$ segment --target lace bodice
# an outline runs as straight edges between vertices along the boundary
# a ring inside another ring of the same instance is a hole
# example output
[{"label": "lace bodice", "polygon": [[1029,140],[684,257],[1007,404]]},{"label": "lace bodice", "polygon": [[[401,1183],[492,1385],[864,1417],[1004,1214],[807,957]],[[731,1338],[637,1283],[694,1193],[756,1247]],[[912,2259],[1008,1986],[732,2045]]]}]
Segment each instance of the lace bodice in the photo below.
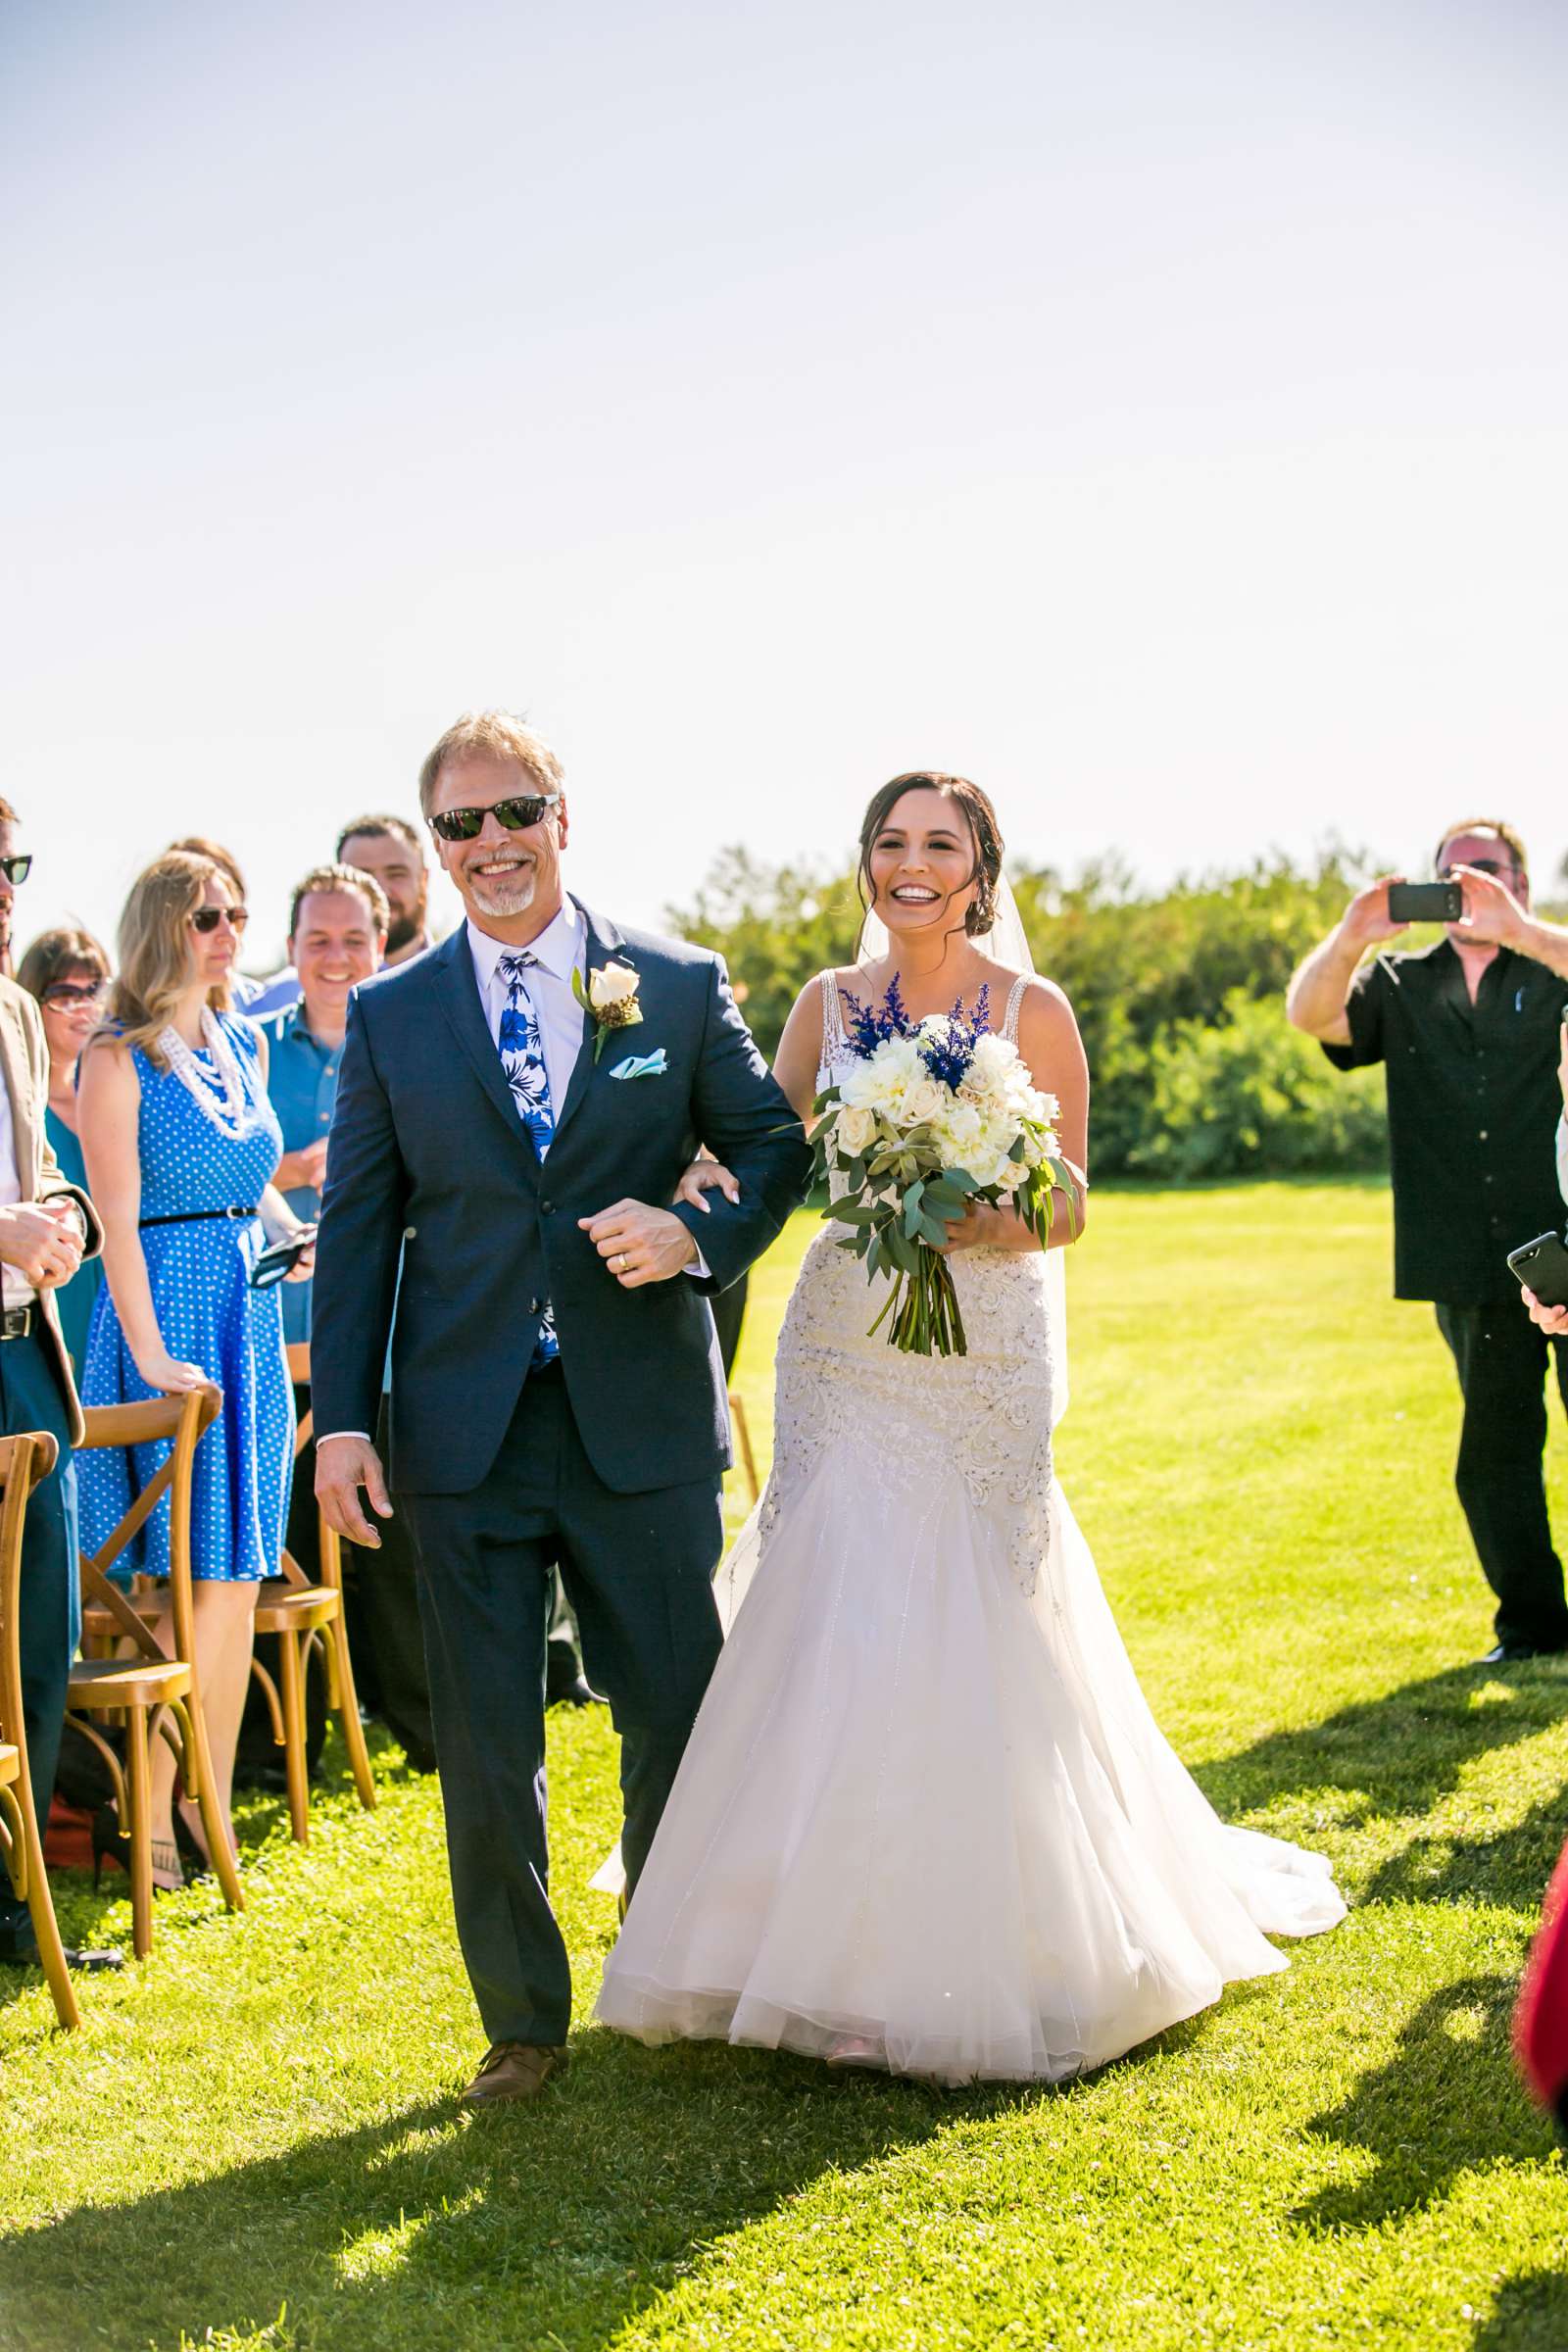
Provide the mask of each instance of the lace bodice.
[{"label": "lace bodice", "polygon": [[[777,1352],[774,1462],[758,1528],[763,1553],[776,1515],[831,1452],[836,1472],[868,1498],[906,1499],[911,1482],[936,1493],[948,1479],[960,1481],[970,1505],[992,1517],[1021,1588],[1032,1592],[1047,1562],[1052,1479],[1053,1371],[1044,1254],[984,1248],[955,1253],[953,1267],[969,1347],[967,1355],[944,1359],[906,1355],[868,1330],[887,1295],[883,1281],[869,1281],[860,1262],[838,1245],[844,1229],[830,1222],[809,1247],[788,1307]],[[823,1084],[831,1083],[852,1056],[834,975],[823,974]],[[1027,977],[1021,975],[1008,996],[1001,1034],[1013,1041]]]}]

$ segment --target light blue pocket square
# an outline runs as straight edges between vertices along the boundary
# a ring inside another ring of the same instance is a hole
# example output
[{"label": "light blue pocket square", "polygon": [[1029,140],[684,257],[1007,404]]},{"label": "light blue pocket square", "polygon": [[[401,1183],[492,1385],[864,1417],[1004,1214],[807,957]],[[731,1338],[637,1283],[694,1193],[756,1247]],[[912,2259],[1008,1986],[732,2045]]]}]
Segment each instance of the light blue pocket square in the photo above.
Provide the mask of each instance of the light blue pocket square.
[{"label": "light blue pocket square", "polygon": [[622,1081],[666,1074],[665,1050],[662,1048],[644,1057],[628,1056],[611,1069],[608,1074],[612,1079]]}]

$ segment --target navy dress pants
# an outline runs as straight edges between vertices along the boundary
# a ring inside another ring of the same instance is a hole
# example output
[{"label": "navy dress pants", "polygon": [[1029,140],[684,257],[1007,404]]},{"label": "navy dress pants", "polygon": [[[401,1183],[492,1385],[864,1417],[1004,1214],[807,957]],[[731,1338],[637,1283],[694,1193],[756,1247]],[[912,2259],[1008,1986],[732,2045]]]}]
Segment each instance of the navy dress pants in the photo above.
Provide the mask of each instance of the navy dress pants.
[{"label": "navy dress pants", "polygon": [[[48,1819],[63,1730],[68,1678],[78,1627],[76,1488],[66,1400],[57,1376],[40,1341],[31,1334],[0,1343],[0,1436],[46,1430],[61,1446],[55,1469],[33,1492],[24,1522],[19,1615],[23,1705],[31,1790],[42,1837]],[[0,1958],[29,1958],[36,1947],[27,1906],[15,1898],[8,1876],[0,1868]]]},{"label": "navy dress pants", "polygon": [[571,1987],[565,1947],[548,1901],[544,1712],[546,1650],[553,1568],[557,1565],[580,1629],[586,1677],[608,1698],[621,1741],[623,1850],[629,1886],[643,1866],[722,1642],[710,1582],[723,1545],[720,1489],[716,1478],[623,1496],[600,1482],[582,1446],[558,1361],[529,1375],[497,1460],[479,1489],[461,1494],[396,1494],[395,1504],[408,1514],[420,1560],[419,1592],[459,1938],[488,2038],[561,2046],[568,2037]]}]

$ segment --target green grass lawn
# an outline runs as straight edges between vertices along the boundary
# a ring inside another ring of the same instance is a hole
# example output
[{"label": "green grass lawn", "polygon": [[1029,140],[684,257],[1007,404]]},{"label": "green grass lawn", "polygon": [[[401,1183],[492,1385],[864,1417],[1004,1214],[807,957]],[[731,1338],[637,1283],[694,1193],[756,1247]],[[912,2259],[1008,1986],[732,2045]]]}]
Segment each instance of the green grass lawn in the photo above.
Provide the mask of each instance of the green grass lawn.
[{"label": "green grass lawn", "polygon": [[[1457,1396],[1429,1310],[1389,1301],[1389,1201],[1377,1186],[1268,1187],[1102,1196],[1070,1275],[1074,1397],[1059,1463],[1156,1713],[1225,1813],[1326,1847],[1354,1905],[1339,1933],[1298,1949],[1294,1966],[1074,2087],[954,2094],[715,2046],[651,2053],[586,2025],[614,1913],[585,1883],[616,1828],[612,1744],[602,1714],[553,1716],[555,1890],[576,1964],[579,2022],[570,2072],[535,2108],[469,2120],[453,2103],[481,2044],[451,1932],[437,1788],[380,1749],[381,1807],[363,1817],[336,1773],[303,1853],[266,1802],[244,1818],[249,1910],[231,1920],[206,1887],[161,1904],[155,1956],[118,1981],[83,1984],[84,2031],[57,2036],[40,1979],[1,1992],[0,2346],[37,2352],[215,2346],[342,2352],[576,2347],[1114,2347],[1128,2351],[1367,2344],[1557,2352],[1568,2345],[1568,2173],[1509,2066],[1508,2007],[1544,1881],[1568,1823],[1568,1674],[1550,1664],[1483,1671],[1490,1611],[1448,1483]],[[741,1377],[764,1457],[772,1338],[809,1219],[801,1218],[758,1278]],[[129,1939],[128,1906],[61,1879],[67,1935]],[[1561,1525],[1568,1526],[1561,1430],[1550,1464]]]}]

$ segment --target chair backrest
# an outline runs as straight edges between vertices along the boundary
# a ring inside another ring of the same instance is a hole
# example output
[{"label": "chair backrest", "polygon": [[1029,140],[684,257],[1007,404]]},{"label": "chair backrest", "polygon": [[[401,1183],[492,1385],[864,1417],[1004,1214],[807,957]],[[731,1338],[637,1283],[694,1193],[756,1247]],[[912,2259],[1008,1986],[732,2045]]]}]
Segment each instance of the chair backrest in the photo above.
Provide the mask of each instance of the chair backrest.
[{"label": "chair backrest", "polygon": [[194,1659],[190,1544],[191,1496],[196,1445],[221,1409],[221,1391],[210,1385],[174,1396],[114,1406],[85,1408],[85,1434],[76,1450],[172,1441],[171,1453],[95,1553],[80,1559],[82,1598],[106,1609],[147,1659],[160,1660],[165,1654],[142,1620],[106,1573],[151,1515],[166,1493],[171,1496],[170,1584],[176,1656],[190,1665]]},{"label": "chair backrest", "polygon": [[[341,1586],[341,1539],[327,1521],[323,1512],[318,1511],[318,1552],[322,1583],[336,1588]],[[311,1378],[309,1343],[289,1343],[286,1351],[289,1378],[295,1389],[309,1389]],[[293,1453],[296,1464],[313,1436],[314,1408],[309,1406],[297,1422]],[[302,1589],[310,1586],[312,1580],[284,1546],[281,1557],[281,1570],[287,1581]]]},{"label": "chair backrest", "polygon": [[0,1480],[3,1484],[3,1498],[0,1502],[0,1738],[24,1750],[19,1626],[24,1529],[26,1506],[35,1486],[54,1469],[59,1450],[56,1439],[45,1431],[0,1438]]}]

